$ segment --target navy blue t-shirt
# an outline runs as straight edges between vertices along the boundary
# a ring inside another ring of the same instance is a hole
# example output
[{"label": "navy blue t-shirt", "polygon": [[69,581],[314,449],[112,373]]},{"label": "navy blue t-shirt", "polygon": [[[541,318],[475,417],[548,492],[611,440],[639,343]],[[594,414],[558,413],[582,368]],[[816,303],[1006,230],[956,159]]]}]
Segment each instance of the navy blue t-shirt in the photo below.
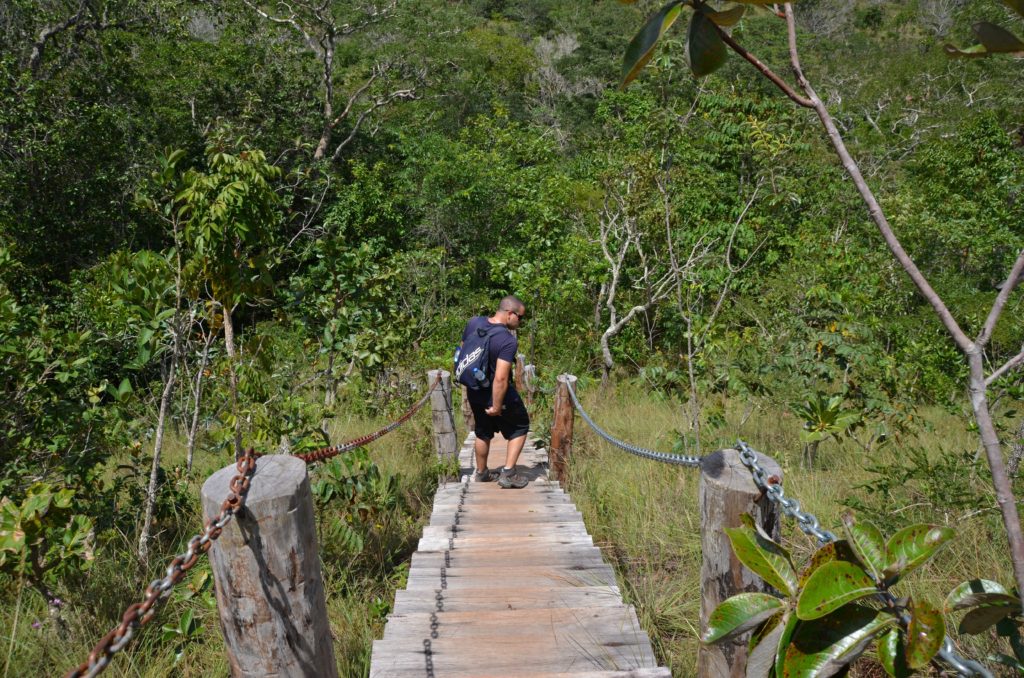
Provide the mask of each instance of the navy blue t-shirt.
[{"label": "navy blue t-shirt", "polygon": [[[496,372],[497,359],[501,359],[510,363],[513,367],[509,376],[509,385],[504,400],[506,406],[520,399],[514,384],[514,368],[518,351],[518,339],[503,325],[500,330],[494,331],[495,324],[489,322],[487,316],[476,316],[469,320],[462,336],[463,343],[480,328],[490,329],[493,333],[490,338],[488,361],[488,372],[492,377]],[[491,393],[491,388],[475,391],[470,389],[468,393],[471,401],[486,402],[490,405]]]}]

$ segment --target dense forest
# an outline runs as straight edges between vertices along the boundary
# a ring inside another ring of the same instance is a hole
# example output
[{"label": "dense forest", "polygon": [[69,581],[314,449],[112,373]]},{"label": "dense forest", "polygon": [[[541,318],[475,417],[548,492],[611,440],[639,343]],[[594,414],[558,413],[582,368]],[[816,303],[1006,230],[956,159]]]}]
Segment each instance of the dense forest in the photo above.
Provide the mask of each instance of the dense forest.
[{"label": "dense forest", "polygon": [[[733,442],[753,411],[777,413],[786,434],[745,435],[798,466],[872,469],[874,485],[842,501],[884,522],[894,493],[920,480],[930,488],[922,520],[941,523],[981,508],[994,543],[1005,544],[967,390],[969,365],[933,309],[891,254],[812,110],[798,107],[735,53],[705,78],[691,74],[685,28],[667,32],[637,79],[621,88],[625,49],[659,4],[569,0],[370,1],[5,0],[0,9],[0,624],[5,676],[70,670],[200,524],[198,490],[207,472],[230,463],[242,448],[297,452],[335,443],[401,411],[424,389],[424,370],[448,365],[465,321],[513,292],[527,303],[519,347],[548,386],[561,371],[578,374],[584,388],[624,410],[641,401],[667,404],[674,418],[654,442],[669,451],[699,454]],[[1024,33],[1012,2],[951,0],[804,0],[793,5],[803,67],[906,250],[969,336],[977,336],[1024,243],[1024,69],[1018,55],[953,59],[943,46],[977,43],[970,26],[985,20]],[[352,494],[352,505],[330,508],[321,531],[331,591],[354,602],[332,612],[347,676],[365,673],[369,639],[377,632],[438,470],[423,427],[401,437],[417,463],[361,455],[333,465],[316,482],[326,508],[334,486]],[[112,675],[224,674],[207,574],[199,574],[129,659],[115,659]],[[1024,452],[1024,371],[1006,370],[989,384],[989,405],[1013,478]],[[786,25],[777,12],[758,6],[729,29],[732,37],[783,77],[790,78]],[[983,354],[989,372],[1012,359],[1024,346],[1023,285],[1011,294]],[[656,643],[678,676],[693,670],[671,643],[688,633],[676,622]],[[1012,583],[1006,556],[996,556],[1001,572],[973,572]],[[938,430],[949,449],[913,442]],[[542,439],[550,412],[538,408],[533,427]],[[370,619],[346,637],[369,605]]]}]

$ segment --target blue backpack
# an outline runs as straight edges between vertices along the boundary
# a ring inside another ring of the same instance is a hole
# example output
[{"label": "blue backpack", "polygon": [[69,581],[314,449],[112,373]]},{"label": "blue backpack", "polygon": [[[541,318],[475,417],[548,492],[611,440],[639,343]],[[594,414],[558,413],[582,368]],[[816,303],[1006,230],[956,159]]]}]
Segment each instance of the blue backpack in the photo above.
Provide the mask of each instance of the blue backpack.
[{"label": "blue backpack", "polygon": [[501,330],[506,328],[502,325],[494,325],[488,328],[480,327],[464,341],[460,352],[457,348],[454,363],[454,376],[456,381],[466,386],[471,390],[482,390],[490,388],[491,383],[489,371],[489,346],[491,337]]}]

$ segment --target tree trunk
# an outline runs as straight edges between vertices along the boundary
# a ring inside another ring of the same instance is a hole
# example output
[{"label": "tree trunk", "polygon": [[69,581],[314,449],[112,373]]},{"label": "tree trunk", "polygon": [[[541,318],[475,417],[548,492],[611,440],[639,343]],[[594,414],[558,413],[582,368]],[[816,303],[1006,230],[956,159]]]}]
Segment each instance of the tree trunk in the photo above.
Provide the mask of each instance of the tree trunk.
[{"label": "tree trunk", "polygon": [[984,356],[979,348],[967,354],[970,371],[970,399],[992,475],[992,480],[996,493],[996,497],[1007,533],[1015,579],[1019,591],[1024,591],[1024,537],[1008,474],[1007,474],[997,433],[993,424],[987,401],[987,389],[984,372]]},{"label": "tree trunk", "polygon": [[186,468],[189,473],[192,469],[194,458],[194,453],[197,441],[202,395],[202,391],[204,374],[208,364],[210,344],[214,335],[211,334],[210,338],[206,342],[204,346],[200,365],[197,372],[194,403],[191,422],[187,439],[187,464]]},{"label": "tree trunk", "polygon": [[237,378],[235,361],[236,357],[232,311],[228,306],[221,304],[223,319],[226,351],[228,355],[229,379],[232,413],[234,421],[234,448],[236,461],[242,457],[241,419],[240,419]]},{"label": "tree trunk", "polygon": [[1015,477],[1018,473],[1021,462],[1024,457],[1024,421],[1022,421],[1016,435],[1016,440],[1012,445],[1008,465],[1008,471],[1010,475]]},{"label": "tree trunk", "polygon": [[145,565],[148,561],[148,549],[155,505],[162,447],[166,420],[176,375],[176,356],[172,355],[161,397],[155,436],[152,464],[144,511],[144,520],[139,542],[138,553],[140,561]]}]

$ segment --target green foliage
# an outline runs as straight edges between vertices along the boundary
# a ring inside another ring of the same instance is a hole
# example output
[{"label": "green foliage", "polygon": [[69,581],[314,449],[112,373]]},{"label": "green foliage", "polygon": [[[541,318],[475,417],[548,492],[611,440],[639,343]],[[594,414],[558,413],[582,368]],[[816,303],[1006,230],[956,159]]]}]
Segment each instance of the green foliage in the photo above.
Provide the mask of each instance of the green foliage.
[{"label": "green foliage", "polygon": [[1021,599],[1016,591],[1009,591],[997,582],[981,579],[973,579],[960,584],[949,593],[945,601],[944,608],[947,613],[966,611],[959,625],[959,632],[963,634],[981,634],[993,628],[997,635],[1008,639],[1014,653],[1013,657],[999,653],[991,659],[1020,671],[1024,670],[1024,638],[1020,632],[1024,623],[1024,613]]},{"label": "green foliage", "polygon": [[70,489],[58,489],[46,483],[36,483],[29,487],[20,505],[8,497],[0,498],[0,570],[26,579],[50,602],[49,589],[72,575],[81,574],[89,569],[93,561],[93,523],[88,517],[75,513],[74,491]]},{"label": "green foliage", "polygon": [[[945,639],[945,623],[938,609],[923,600],[898,600],[891,590],[906,574],[934,556],[937,550],[953,537],[952,529],[929,525],[913,525],[902,530],[883,543],[881,533],[873,525],[857,522],[850,513],[842,519],[849,539],[827,544],[815,552],[798,581],[787,551],[764,534],[749,515],[744,515],[744,526],[726,530],[736,555],[743,564],[780,592],[777,596],[747,592],[727,599],[713,612],[702,642],[721,643],[753,629],[747,675],[807,677],[839,673],[877,641],[880,660],[890,676],[908,675],[928,665]],[[883,602],[881,609],[868,604]]]}]

